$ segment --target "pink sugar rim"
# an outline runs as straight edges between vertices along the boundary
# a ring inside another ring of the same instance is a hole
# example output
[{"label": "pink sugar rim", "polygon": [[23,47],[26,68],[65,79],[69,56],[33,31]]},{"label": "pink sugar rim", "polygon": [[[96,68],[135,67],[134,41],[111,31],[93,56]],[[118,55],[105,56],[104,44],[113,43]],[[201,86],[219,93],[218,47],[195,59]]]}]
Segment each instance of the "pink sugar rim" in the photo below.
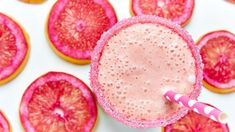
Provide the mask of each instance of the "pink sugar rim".
[{"label": "pink sugar rim", "polygon": [[[192,16],[195,5],[195,0],[187,0],[186,7],[185,5],[185,10],[183,15],[176,20],[178,21],[173,20],[175,21],[172,21],[178,24],[183,25],[187,23],[187,22]],[[139,5],[140,0],[132,0],[132,6],[131,4],[133,12],[133,13],[137,15],[144,15],[141,8],[139,7],[140,3]]]},{"label": "pink sugar rim", "polygon": [[[50,39],[51,43],[58,51],[67,56],[71,57],[75,59],[90,59],[92,50],[88,50],[84,51],[70,48],[65,44],[61,44],[58,40],[58,38],[53,28],[55,26],[53,26],[59,15],[63,10],[65,6],[69,1],[70,0],[58,0],[53,6],[51,10],[49,15],[47,29],[48,29],[47,34],[48,32],[48,38]],[[92,0],[96,3],[99,4],[105,9],[106,13],[106,14],[110,21],[110,27],[114,25],[117,21],[117,17],[115,12],[112,6],[108,1],[104,0]],[[56,12],[55,10],[56,8]]]},{"label": "pink sugar rim", "polygon": [[17,23],[9,17],[1,13],[0,14],[0,24],[5,24],[11,31],[11,32],[16,38],[15,37],[16,43],[15,41],[16,49],[16,54],[12,61],[11,65],[10,65],[6,67],[1,71],[0,72],[0,80],[6,79],[7,78],[13,74],[20,66],[23,62],[27,54],[27,52],[29,49],[29,47],[27,43],[26,38],[24,35],[23,31]]},{"label": "pink sugar rim", "polygon": [[[213,31],[208,33],[204,35],[203,36],[198,42],[198,46],[199,50],[205,46],[209,40],[215,38],[220,37],[222,36],[227,37],[235,42],[235,34],[232,33],[228,31],[224,30],[216,30],[218,31]],[[215,81],[211,79],[203,72],[203,77],[204,81],[205,81],[209,84],[215,87],[218,87],[224,89],[234,88],[235,86],[235,79],[231,82],[227,84],[223,84]]]},{"label": "pink sugar rim", "polygon": [[148,121],[132,120],[128,119],[116,111],[114,109],[105,99],[103,94],[101,90],[100,90],[102,86],[101,85],[98,81],[99,63],[99,61],[102,55],[102,52],[109,39],[120,30],[126,27],[134,24],[143,23],[155,23],[169,28],[178,33],[188,44],[188,45],[192,52],[193,57],[195,58],[196,76],[196,81],[194,85],[194,89],[191,93],[190,98],[195,99],[199,96],[201,88],[202,72],[203,65],[201,59],[198,48],[195,46],[193,41],[191,37],[188,33],[188,32],[183,29],[178,25],[173,23],[166,19],[155,16],[144,15],[142,16],[138,16],[123,20],[118,23],[109,30],[102,35],[96,46],[92,55],[91,69],[90,74],[91,85],[95,94],[96,94],[98,101],[105,111],[106,112],[114,118],[123,123],[130,126],[137,128],[147,128],[165,126],[168,124],[173,123],[182,117],[188,112],[188,108],[184,107],[181,107],[181,108],[178,113],[177,113],[172,117],[163,121]]},{"label": "pink sugar rim", "polygon": [[26,131],[33,132],[35,131],[28,118],[28,105],[33,95],[35,89],[49,81],[56,81],[63,80],[67,81],[80,90],[81,90],[83,97],[87,99],[86,100],[89,105],[89,112],[93,115],[87,124],[85,128],[84,128],[86,132],[90,131],[94,126],[97,119],[97,109],[96,100],[91,91],[85,83],[79,79],[72,75],[66,73],[60,72],[48,72],[40,77],[30,84],[31,85],[27,88],[22,97],[20,105],[20,119],[22,124]]},{"label": "pink sugar rim", "polygon": [[1,124],[4,130],[2,131],[4,132],[8,132],[9,128],[10,130],[9,126],[10,128],[9,124],[10,125],[8,121],[1,111],[0,112],[0,126]]}]

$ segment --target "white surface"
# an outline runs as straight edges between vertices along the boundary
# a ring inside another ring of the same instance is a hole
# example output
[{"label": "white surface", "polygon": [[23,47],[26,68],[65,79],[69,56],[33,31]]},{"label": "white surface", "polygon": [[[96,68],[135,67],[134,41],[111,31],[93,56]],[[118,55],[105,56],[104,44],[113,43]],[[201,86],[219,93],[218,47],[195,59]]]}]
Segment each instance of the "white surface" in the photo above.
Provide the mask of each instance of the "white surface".
[{"label": "white surface", "polygon": [[[13,132],[21,132],[22,130],[18,116],[18,109],[21,98],[24,91],[31,82],[41,75],[49,71],[63,71],[77,76],[89,85],[89,66],[79,66],[71,64],[62,60],[57,56],[54,53],[50,48],[44,34],[44,25],[50,8],[56,0],[51,0],[41,5],[29,5],[13,0],[0,0],[0,12],[4,13],[11,16],[23,26],[29,34],[31,43],[31,52],[29,61],[22,73],[15,79],[9,83],[3,86],[0,86],[0,108],[7,116],[13,128]],[[195,41],[202,35],[210,31],[220,29],[225,29],[235,33],[235,5],[222,0],[196,0],[196,5],[193,16],[189,24],[185,27],[193,37]],[[235,93],[223,95],[216,94],[203,89],[201,94],[199,100],[209,103],[220,108],[228,114],[230,118],[229,121],[229,125],[231,132],[235,132]],[[99,120],[95,132],[153,132],[160,131],[160,128],[152,129],[133,129],[121,124],[108,116],[100,108],[99,113]],[[117,12],[119,20],[130,17],[129,8],[129,0],[110,0]]]}]

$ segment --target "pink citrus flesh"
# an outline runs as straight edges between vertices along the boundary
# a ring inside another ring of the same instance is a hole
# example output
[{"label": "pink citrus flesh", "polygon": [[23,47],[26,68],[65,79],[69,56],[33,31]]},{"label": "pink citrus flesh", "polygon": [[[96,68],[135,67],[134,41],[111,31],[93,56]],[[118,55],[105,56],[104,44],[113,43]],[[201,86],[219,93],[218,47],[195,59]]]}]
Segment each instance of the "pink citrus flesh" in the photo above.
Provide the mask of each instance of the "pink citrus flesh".
[{"label": "pink citrus flesh", "polygon": [[26,132],[42,132],[46,131],[61,132],[88,132],[92,131],[96,121],[97,115],[97,108],[95,100],[90,90],[87,85],[77,78],[71,75],[65,73],[59,72],[49,72],[36,80],[28,87],[23,96],[21,101],[20,108],[20,117],[23,127]]},{"label": "pink citrus flesh", "polygon": [[156,15],[160,17],[163,17],[179,24],[182,26],[186,25],[187,23],[190,19],[193,13],[194,5],[195,1],[193,0],[131,0],[131,10],[134,15]]},{"label": "pink citrus flesh", "polygon": [[235,35],[227,31],[219,30],[221,31],[216,31],[208,33],[201,38],[198,42],[198,46],[200,49],[200,53],[202,57],[202,60],[204,64],[203,75],[204,86],[210,90],[220,93],[227,93],[235,91]]},{"label": "pink citrus flesh", "polygon": [[7,119],[4,114],[0,111],[0,132],[10,132],[11,131],[11,127]]},{"label": "pink citrus flesh", "polygon": [[0,14],[0,85],[5,83],[11,80],[15,77],[17,76],[24,66],[26,62],[29,50],[29,45],[27,41],[27,37],[25,36],[24,32],[20,26],[13,20],[9,17],[1,13]]},{"label": "pink citrus flesh", "polygon": [[106,31],[111,27],[117,22],[117,18],[114,10],[111,4],[106,0],[58,0],[53,6],[49,15],[47,30],[49,39],[51,43],[51,45],[58,55],[68,61],[75,63],[79,63],[80,60],[90,60],[90,55],[94,48],[102,33]]},{"label": "pink citrus flesh", "polygon": [[216,132],[229,132],[229,129],[227,124],[222,124],[218,122],[212,120],[208,118],[196,113],[192,111],[189,111],[188,114],[176,122],[172,124],[168,125],[165,128],[164,126],[163,132],[207,132],[211,131]]},{"label": "pink citrus flesh", "polygon": [[235,3],[235,0],[227,0],[228,2]]},{"label": "pink citrus flesh", "polygon": [[179,119],[187,113],[187,109],[176,104],[169,102],[162,96],[166,90],[172,90],[191,97],[191,98],[196,99],[200,92],[200,84],[202,73],[201,62],[199,53],[192,39],[185,30],[176,24],[156,16],[137,16],[120,22],[110,29],[108,32],[103,34],[100,40],[99,40],[92,56],[91,69],[91,85],[96,95],[99,102],[105,111],[111,116],[129,126],[140,128],[147,128],[151,127],[164,126]]}]

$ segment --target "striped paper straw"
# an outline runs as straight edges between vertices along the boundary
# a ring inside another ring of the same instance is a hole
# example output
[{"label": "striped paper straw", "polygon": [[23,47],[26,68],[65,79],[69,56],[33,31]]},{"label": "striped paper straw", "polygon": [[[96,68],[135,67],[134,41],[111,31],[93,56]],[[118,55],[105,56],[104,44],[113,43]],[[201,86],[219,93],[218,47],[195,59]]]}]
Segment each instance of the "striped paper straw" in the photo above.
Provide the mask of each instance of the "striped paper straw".
[{"label": "striped paper straw", "polygon": [[165,91],[164,97],[168,100],[172,102],[175,102],[192,110],[195,112],[207,117],[215,121],[222,123],[227,123],[227,114],[223,112],[216,108],[210,106],[204,103],[193,100],[186,96],[179,94],[176,93],[170,90],[166,92]]}]

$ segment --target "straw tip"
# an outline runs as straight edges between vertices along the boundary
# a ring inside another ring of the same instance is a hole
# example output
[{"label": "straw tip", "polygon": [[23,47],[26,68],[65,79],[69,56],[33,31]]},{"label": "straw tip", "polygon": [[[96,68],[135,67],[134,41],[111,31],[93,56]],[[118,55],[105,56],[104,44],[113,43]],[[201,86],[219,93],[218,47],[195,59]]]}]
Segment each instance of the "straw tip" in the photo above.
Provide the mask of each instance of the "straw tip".
[{"label": "straw tip", "polygon": [[172,91],[171,89],[173,88],[168,87],[164,87],[162,91],[163,95],[165,95],[169,92],[173,92]]},{"label": "straw tip", "polygon": [[167,94],[168,90],[164,90],[163,93],[163,95]]},{"label": "straw tip", "polygon": [[228,121],[228,115],[226,113],[222,112],[219,116],[219,120],[218,118],[219,122],[220,122],[224,124],[226,124]]}]

